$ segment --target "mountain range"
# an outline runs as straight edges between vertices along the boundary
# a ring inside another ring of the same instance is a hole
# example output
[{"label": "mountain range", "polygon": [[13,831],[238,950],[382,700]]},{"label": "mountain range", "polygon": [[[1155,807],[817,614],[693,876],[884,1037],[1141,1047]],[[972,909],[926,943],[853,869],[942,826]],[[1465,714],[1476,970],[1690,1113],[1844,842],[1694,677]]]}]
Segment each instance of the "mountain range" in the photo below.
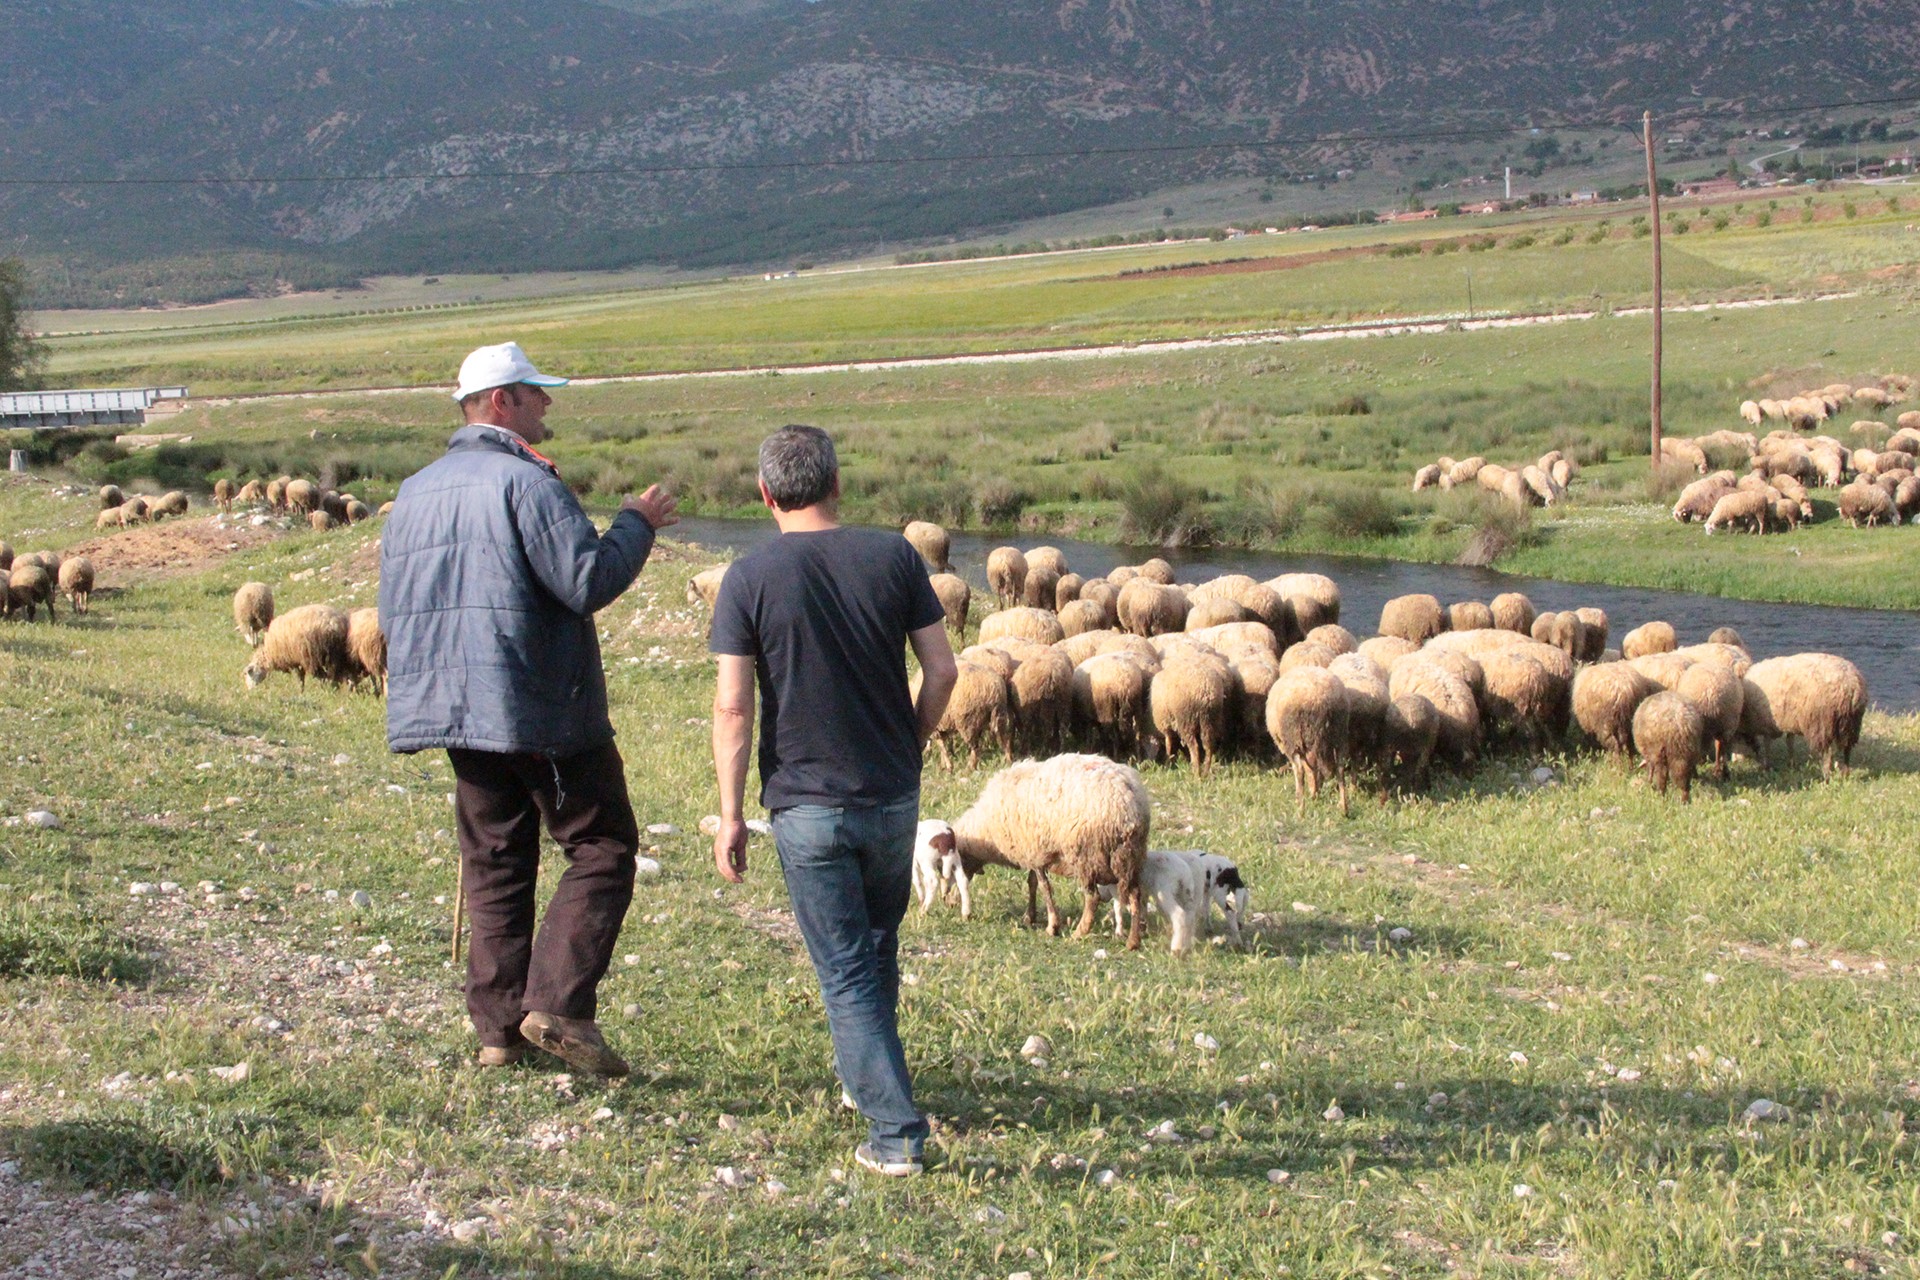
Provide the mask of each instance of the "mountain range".
[{"label": "mountain range", "polygon": [[90,280],[117,279],[136,298],[259,269],[295,279],[400,272],[759,263],[963,235],[1211,177],[1268,175],[1312,160],[1300,137],[1636,120],[1640,112],[1768,111],[1913,93],[1920,73],[1920,0],[1619,0],[1606,4],[1540,0],[626,0],[391,0],[0,0],[9,89],[0,102],[0,250],[59,267],[52,291],[85,294]]}]

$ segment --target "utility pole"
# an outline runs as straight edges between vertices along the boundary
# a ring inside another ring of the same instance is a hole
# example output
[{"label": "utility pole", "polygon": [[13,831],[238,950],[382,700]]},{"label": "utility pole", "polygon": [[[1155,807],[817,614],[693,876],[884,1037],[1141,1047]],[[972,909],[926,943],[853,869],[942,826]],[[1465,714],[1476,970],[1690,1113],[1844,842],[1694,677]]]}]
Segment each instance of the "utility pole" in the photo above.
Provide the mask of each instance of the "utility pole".
[{"label": "utility pole", "polygon": [[1661,230],[1651,115],[1650,110],[1642,115],[1652,240],[1652,270],[1653,282],[1650,410],[1651,414],[1651,466],[1657,473],[1662,461],[1662,324],[1663,302],[1661,253]]},{"label": "utility pole", "polygon": [[1474,310],[1471,273],[1469,269],[1466,273],[1467,319],[1470,324],[1474,317]]}]

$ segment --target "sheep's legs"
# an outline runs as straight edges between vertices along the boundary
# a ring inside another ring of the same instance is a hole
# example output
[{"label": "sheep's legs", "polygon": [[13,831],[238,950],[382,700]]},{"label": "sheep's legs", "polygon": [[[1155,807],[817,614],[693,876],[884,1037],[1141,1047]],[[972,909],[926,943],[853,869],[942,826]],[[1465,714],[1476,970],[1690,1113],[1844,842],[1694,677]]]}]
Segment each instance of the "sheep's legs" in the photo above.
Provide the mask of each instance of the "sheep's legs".
[{"label": "sheep's legs", "polygon": [[1032,927],[1036,924],[1037,910],[1037,893],[1038,873],[1030,870],[1027,878],[1028,898],[1025,923],[1028,927]]},{"label": "sheep's legs", "polygon": [[[1099,898],[1097,887],[1091,884],[1084,885],[1082,916],[1072,935],[1076,939],[1084,938],[1090,934],[1097,919]],[[1115,903],[1117,907],[1120,899],[1116,893]]]},{"label": "sheep's legs", "polygon": [[1116,896],[1126,895],[1130,900],[1133,917],[1127,943],[1127,950],[1139,950],[1144,914],[1144,896],[1136,873],[1131,882],[1116,887]]},{"label": "sheep's legs", "polygon": [[1045,896],[1047,909],[1048,930],[1049,936],[1058,936],[1063,926],[1063,918],[1058,908],[1050,879],[1045,871],[1030,873],[1036,875],[1041,889]]},{"label": "sheep's legs", "polygon": [[971,912],[971,902],[969,888],[969,878],[964,868],[957,868],[954,875],[954,882],[957,886],[960,902],[960,913],[963,920],[970,920]]}]

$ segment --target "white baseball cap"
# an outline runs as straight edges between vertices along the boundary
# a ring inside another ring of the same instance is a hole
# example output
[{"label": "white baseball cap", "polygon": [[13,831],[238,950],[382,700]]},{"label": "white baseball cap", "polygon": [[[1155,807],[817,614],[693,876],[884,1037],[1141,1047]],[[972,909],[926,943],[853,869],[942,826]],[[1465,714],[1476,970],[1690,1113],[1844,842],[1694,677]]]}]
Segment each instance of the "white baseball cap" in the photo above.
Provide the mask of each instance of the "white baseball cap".
[{"label": "white baseball cap", "polygon": [[509,342],[477,348],[464,359],[459,372],[458,388],[453,394],[453,399],[462,400],[476,392],[518,383],[544,387],[566,386],[569,379],[540,373],[517,343]]}]

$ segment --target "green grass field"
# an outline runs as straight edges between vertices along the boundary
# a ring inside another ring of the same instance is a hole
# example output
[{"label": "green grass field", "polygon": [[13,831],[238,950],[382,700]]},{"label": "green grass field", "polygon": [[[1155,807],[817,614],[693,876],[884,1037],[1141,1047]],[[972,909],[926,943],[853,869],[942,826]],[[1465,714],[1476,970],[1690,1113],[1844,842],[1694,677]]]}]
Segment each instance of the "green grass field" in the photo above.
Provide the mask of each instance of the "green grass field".
[{"label": "green grass field", "polygon": [[[942,1164],[918,1183],[882,1186],[851,1167],[857,1124],[838,1109],[820,1005],[764,842],[744,889],[721,888],[695,825],[715,805],[706,745],[712,673],[684,582],[703,561],[665,544],[639,586],[600,617],[618,729],[641,821],[679,828],[656,841],[662,874],[643,880],[601,999],[608,1032],[639,1072],[610,1088],[538,1067],[479,1073],[447,951],[453,851],[445,758],[388,756],[378,698],[274,679],[247,695],[227,598],[243,579],[270,581],[281,604],[371,602],[377,525],[326,535],[294,534],[99,597],[85,620],[0,626],[0,714],[10,726],[0,826],[0,1157],[71,1202],[75,1222],[150,1191],[149,1275],[172,1240],[231,1274],[641,1276],[1389,1276],[1913,1275],[1920,1219],[1911,1136],[1920,1119],[1920,949],[1913,932],[1920,861],[1894,814],[1920,760],[1920,718],[1871,715],[1853,774],[1824,783],[1802,760],[1770,776],[1743,760],[1684,809],[1590,753],[1554,751],[1552,786],[1528,781],[1537,760],[1510,755],[1404,803],[1296,808],[1285,773],[1239,761],[1209,777],[1148,765],[1156,846],[1209,848],[1240,860],[1260,914],[1247,946],[1172,958],[1160,933],[1136,956],[1104,936],[1071,943],[1021,928],[1013,877],[984,876],[970,925],[944,909],[904,930],[904,1032]],[[80,539],[92,505],[16,481],[0,487],[0,511],[22,549]],[[933,770],[924,811],[952,816],[984,779]],[[0,1237],[0,1270],[19,1268],[36,1240],[25,1215]],[[1785,1121],[1743,1118],[1761,1097],[1791,1109]],[[1053,1044],[1045,1067],[1019,1057],[1030,1033]],[[61,818],[52,832],[13,822],[42,806]],[[130,885],[164,881],[183,891],[133,897]]]}]

